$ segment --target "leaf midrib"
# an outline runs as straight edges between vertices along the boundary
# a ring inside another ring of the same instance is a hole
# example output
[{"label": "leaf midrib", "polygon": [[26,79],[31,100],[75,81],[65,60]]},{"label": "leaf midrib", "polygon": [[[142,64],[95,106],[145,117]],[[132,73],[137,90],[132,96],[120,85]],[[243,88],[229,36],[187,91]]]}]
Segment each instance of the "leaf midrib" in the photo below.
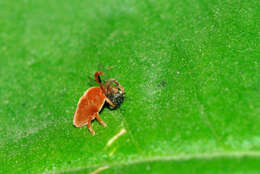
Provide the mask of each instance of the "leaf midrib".
[{"label": "leaf midrib", "polygon": [[93,169],[94,170],[101,167],[105,166],[109,166],[109,168],[115,168],[121,166],[129,166],[142,163],[157,162],[163,162],[174,161],[178,162],[178,161],[199,160],[205,160],[205,159],[209,160],[221,158],[238,159],[245,157],[254,158],[259,158],[260,161],[260,151],[234,151],[232,152],[217,152],[209,154],[207,153],[201,153],[197,154],[189,155],[186,154],[173,156],[174,155],[168,156],[155,156],[147,157],[129,161],[119,162],[118,161],[114,163],[108,164],[93,165],[90,167],[79,167],[72,169],[63,170],[59,171],[54,171],[50,172],[50,173],[54,172],[58,174],[66,172],[66,173],[70,172],[72,173],[89,169]]}]

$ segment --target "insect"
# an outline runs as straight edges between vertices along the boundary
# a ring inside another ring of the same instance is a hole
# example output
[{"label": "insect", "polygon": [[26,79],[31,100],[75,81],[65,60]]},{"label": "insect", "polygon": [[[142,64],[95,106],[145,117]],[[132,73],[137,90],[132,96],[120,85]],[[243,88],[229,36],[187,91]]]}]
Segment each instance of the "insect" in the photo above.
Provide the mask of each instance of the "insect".
[{"label": "insect", "polygon": [[[123,102],[125,93],[124,92],[124,88],[114,79],[108,79],[104,85],[102,82],[100,76],[104,74],[103,72],[96,72],[94,76],[96,80],[96,81],[99,85],[99,87],[92,87],[88,89],[80,99],[78,103],[77,108],[74,115],[73,124],[77,127],[81,127],[87,125],[89,130],[92,135],[95,135],[95,131],[92,129],[91,125],[91,121],[95,119],[96,118],[99,123],[106,127],[108,125],[99,117],[99,112],[102,108],[105,102],[109,104],[111,109],[114,109],[120,106]],[[114,83],[115,85],[112,84]]]}]

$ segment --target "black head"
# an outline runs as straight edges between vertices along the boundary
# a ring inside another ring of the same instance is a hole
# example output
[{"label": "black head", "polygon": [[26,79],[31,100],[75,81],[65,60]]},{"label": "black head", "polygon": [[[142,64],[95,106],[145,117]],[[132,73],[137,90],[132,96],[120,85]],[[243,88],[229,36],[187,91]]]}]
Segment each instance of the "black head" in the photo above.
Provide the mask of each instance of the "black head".
[{"label": "black head", "polygon": [[124,101],[125,93],[123,93],[123,92],[119,90],[115,93],[111,93],[107,94],[107,96],[115,106],[114,108],[109,107],[112,109],[115,109],[119,107],[120,107],[120,106],[123,102]]}]

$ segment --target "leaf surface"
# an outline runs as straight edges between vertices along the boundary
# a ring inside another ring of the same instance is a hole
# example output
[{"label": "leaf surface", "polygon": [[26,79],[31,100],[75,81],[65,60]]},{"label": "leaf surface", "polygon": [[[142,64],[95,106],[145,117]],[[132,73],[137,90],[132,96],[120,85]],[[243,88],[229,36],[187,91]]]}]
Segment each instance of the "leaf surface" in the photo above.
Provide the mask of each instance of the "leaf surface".
[{"label": "leaf surface", "polygon": [[[30,0],[26,1],[0,1],[0,173],[85,173],[94,171],[108,173],[170,173],[175,170],[181,173],[251,173],[257,173],[260,156],[260,92],[259,23],[256,22],[259,9],[259,1],[206,1],[202,0],[182,1],[147,1],[127,1],[117,0],[83,1],[77,0],[73,1]],[[92,79],[95,71],[104,71],[104,79],[115,78],[125,87],[126,98],[120,109],[111,111],[105,107],[100,115],[109,127],[104,128],[97,121],[93,121],[93,128],[96,132],[95,136],[91,135],[86,127],[78,128],[73,127],[72,120],[79,99],[87,89],[95,84]],[[122,135],[113,139],[122,129],[127,131]]]}]

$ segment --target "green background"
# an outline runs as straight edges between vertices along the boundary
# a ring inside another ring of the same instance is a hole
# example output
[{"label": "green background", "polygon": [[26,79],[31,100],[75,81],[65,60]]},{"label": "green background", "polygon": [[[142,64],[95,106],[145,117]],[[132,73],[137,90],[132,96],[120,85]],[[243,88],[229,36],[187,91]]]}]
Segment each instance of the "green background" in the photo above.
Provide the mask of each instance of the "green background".
[{"label": "green background", "polygon": [[[170,1],[146,0],[142,1],[132,0],[76,0],[72,1],[34,0],[22,0],[18,1],[0,0],[0,173],[88,173],[105,166],[110,166],[102,173],[188,173],[257,173],[260,169],[260,115],[260,90],[259,21],[260,1],[256,0],[241,1],[237,0],[174,0]],[[93,122],[93,128],[96,132],[95,136],[91,135],[86,127],[74,128],[72,124],[73,116],[79,99],[87,88],[97,85],[92,79],[96,71],[104,71],[103,79],[114,78],[124,86],[126,93],[126,98],[121,108],[113,111],[105,108],[100,116],[109,126],[105,128],[96,121]],[[107,142],[124,127],[127,132],[110,146],[106,146]]]}]

